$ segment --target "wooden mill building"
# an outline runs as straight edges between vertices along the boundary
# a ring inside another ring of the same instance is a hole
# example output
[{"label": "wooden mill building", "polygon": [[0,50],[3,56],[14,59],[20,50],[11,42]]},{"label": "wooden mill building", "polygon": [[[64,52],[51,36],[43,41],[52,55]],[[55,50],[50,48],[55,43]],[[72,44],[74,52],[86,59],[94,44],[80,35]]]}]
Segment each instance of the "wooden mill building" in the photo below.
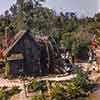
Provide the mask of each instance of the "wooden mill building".
[{"label": "wooden mill building", "polygon": [[[37,37],[33,38],[32,33],[28,31],[26,32],[27,31],[24,31],[17,33],[13,38],[6,49],[4,49],[2,54],[4,58],[7,57],[7,61],[9,64],[10,70],[10,74],[15,75],[25,74],[26,75],[48,75],[50,73],[54,72],[54,53],[55,51],[53,47],[52,48],[52,43],[49,41],[47,36],[41,37]],[[56,64],[55,69],[57,65],[58,64]]]}]

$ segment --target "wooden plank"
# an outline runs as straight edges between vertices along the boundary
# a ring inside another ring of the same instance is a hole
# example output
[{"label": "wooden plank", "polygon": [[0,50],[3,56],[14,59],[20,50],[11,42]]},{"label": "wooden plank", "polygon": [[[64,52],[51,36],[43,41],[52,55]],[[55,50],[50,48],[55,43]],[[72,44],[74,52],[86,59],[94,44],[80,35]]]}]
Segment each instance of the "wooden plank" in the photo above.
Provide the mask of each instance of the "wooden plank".
[{"label": "wooden plank", "polygon": [[12,54],[9,58],[8,56],[7,60],[20,60],[24,59],[23,54],[19,53],[20,54]]},{"label": "wooden plank", "polygon": [[60,77],[48,77],[36,78],[37,81],[59,81],[57,82],[62,81],[68,81],[77,76],[75,75],[77,74],[71,74],[73,75],[69,75]]}]

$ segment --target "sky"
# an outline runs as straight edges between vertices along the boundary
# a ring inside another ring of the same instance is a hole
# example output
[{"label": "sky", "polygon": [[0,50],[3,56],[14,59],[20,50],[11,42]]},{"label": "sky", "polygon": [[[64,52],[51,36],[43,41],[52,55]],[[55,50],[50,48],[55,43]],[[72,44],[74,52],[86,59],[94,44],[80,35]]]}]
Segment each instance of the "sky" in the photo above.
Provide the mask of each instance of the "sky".
[{"label": "sky", "polygon": [[[76,12],[77,15],[84,16],[93,16],[96,12],[100,11],[100,0],[47,0],[44,4],[44,6],[48,7],[52,9],[53,9],[58,12],[62,11],[67,12]],[[8,9],[15,1],[16,0],[0,0],[0,12],[1,14],[5,12],[4,11]]]}]

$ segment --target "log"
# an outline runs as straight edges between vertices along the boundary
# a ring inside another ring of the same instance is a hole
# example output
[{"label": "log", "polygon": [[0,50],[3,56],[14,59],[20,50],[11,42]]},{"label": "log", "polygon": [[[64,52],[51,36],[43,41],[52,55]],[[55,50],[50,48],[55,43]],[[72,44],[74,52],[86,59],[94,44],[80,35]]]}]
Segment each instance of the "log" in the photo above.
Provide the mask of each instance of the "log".
[{"label": "log", "polygon": [[58,81],[56,82],[63,81],[68,81],[77,76],[75,75],[77,74],[72,74],[74,75],[70,75],[61,77],[46,77],[38,78],[34,78],[38,81]]}]

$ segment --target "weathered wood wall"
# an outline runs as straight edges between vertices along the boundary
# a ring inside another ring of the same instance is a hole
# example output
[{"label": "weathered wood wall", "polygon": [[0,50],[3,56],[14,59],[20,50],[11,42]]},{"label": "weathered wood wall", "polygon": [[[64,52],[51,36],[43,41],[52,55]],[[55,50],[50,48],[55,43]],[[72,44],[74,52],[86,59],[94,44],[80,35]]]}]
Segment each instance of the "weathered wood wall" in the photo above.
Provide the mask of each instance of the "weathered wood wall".
[{"label": "weathered wood wall", "polygon": [[11,67],[11,73],[14,74],[18,74],[18,67],[21,67],[22,65],[24,66],[23,69],[25,74],[28,75],[39,75],[48,74],[48,71],[46,63],[46,56],[47,56],[45,48],[40,48],[40,46],[38,42],[34,41],[34,40],[27,32],[22,38],[19,42],[18,40],[18,42],[9,53],[9,55],[12,54],[18,53],[22,53],[24,57],[23,61],[11,61],[9,62]]}]

